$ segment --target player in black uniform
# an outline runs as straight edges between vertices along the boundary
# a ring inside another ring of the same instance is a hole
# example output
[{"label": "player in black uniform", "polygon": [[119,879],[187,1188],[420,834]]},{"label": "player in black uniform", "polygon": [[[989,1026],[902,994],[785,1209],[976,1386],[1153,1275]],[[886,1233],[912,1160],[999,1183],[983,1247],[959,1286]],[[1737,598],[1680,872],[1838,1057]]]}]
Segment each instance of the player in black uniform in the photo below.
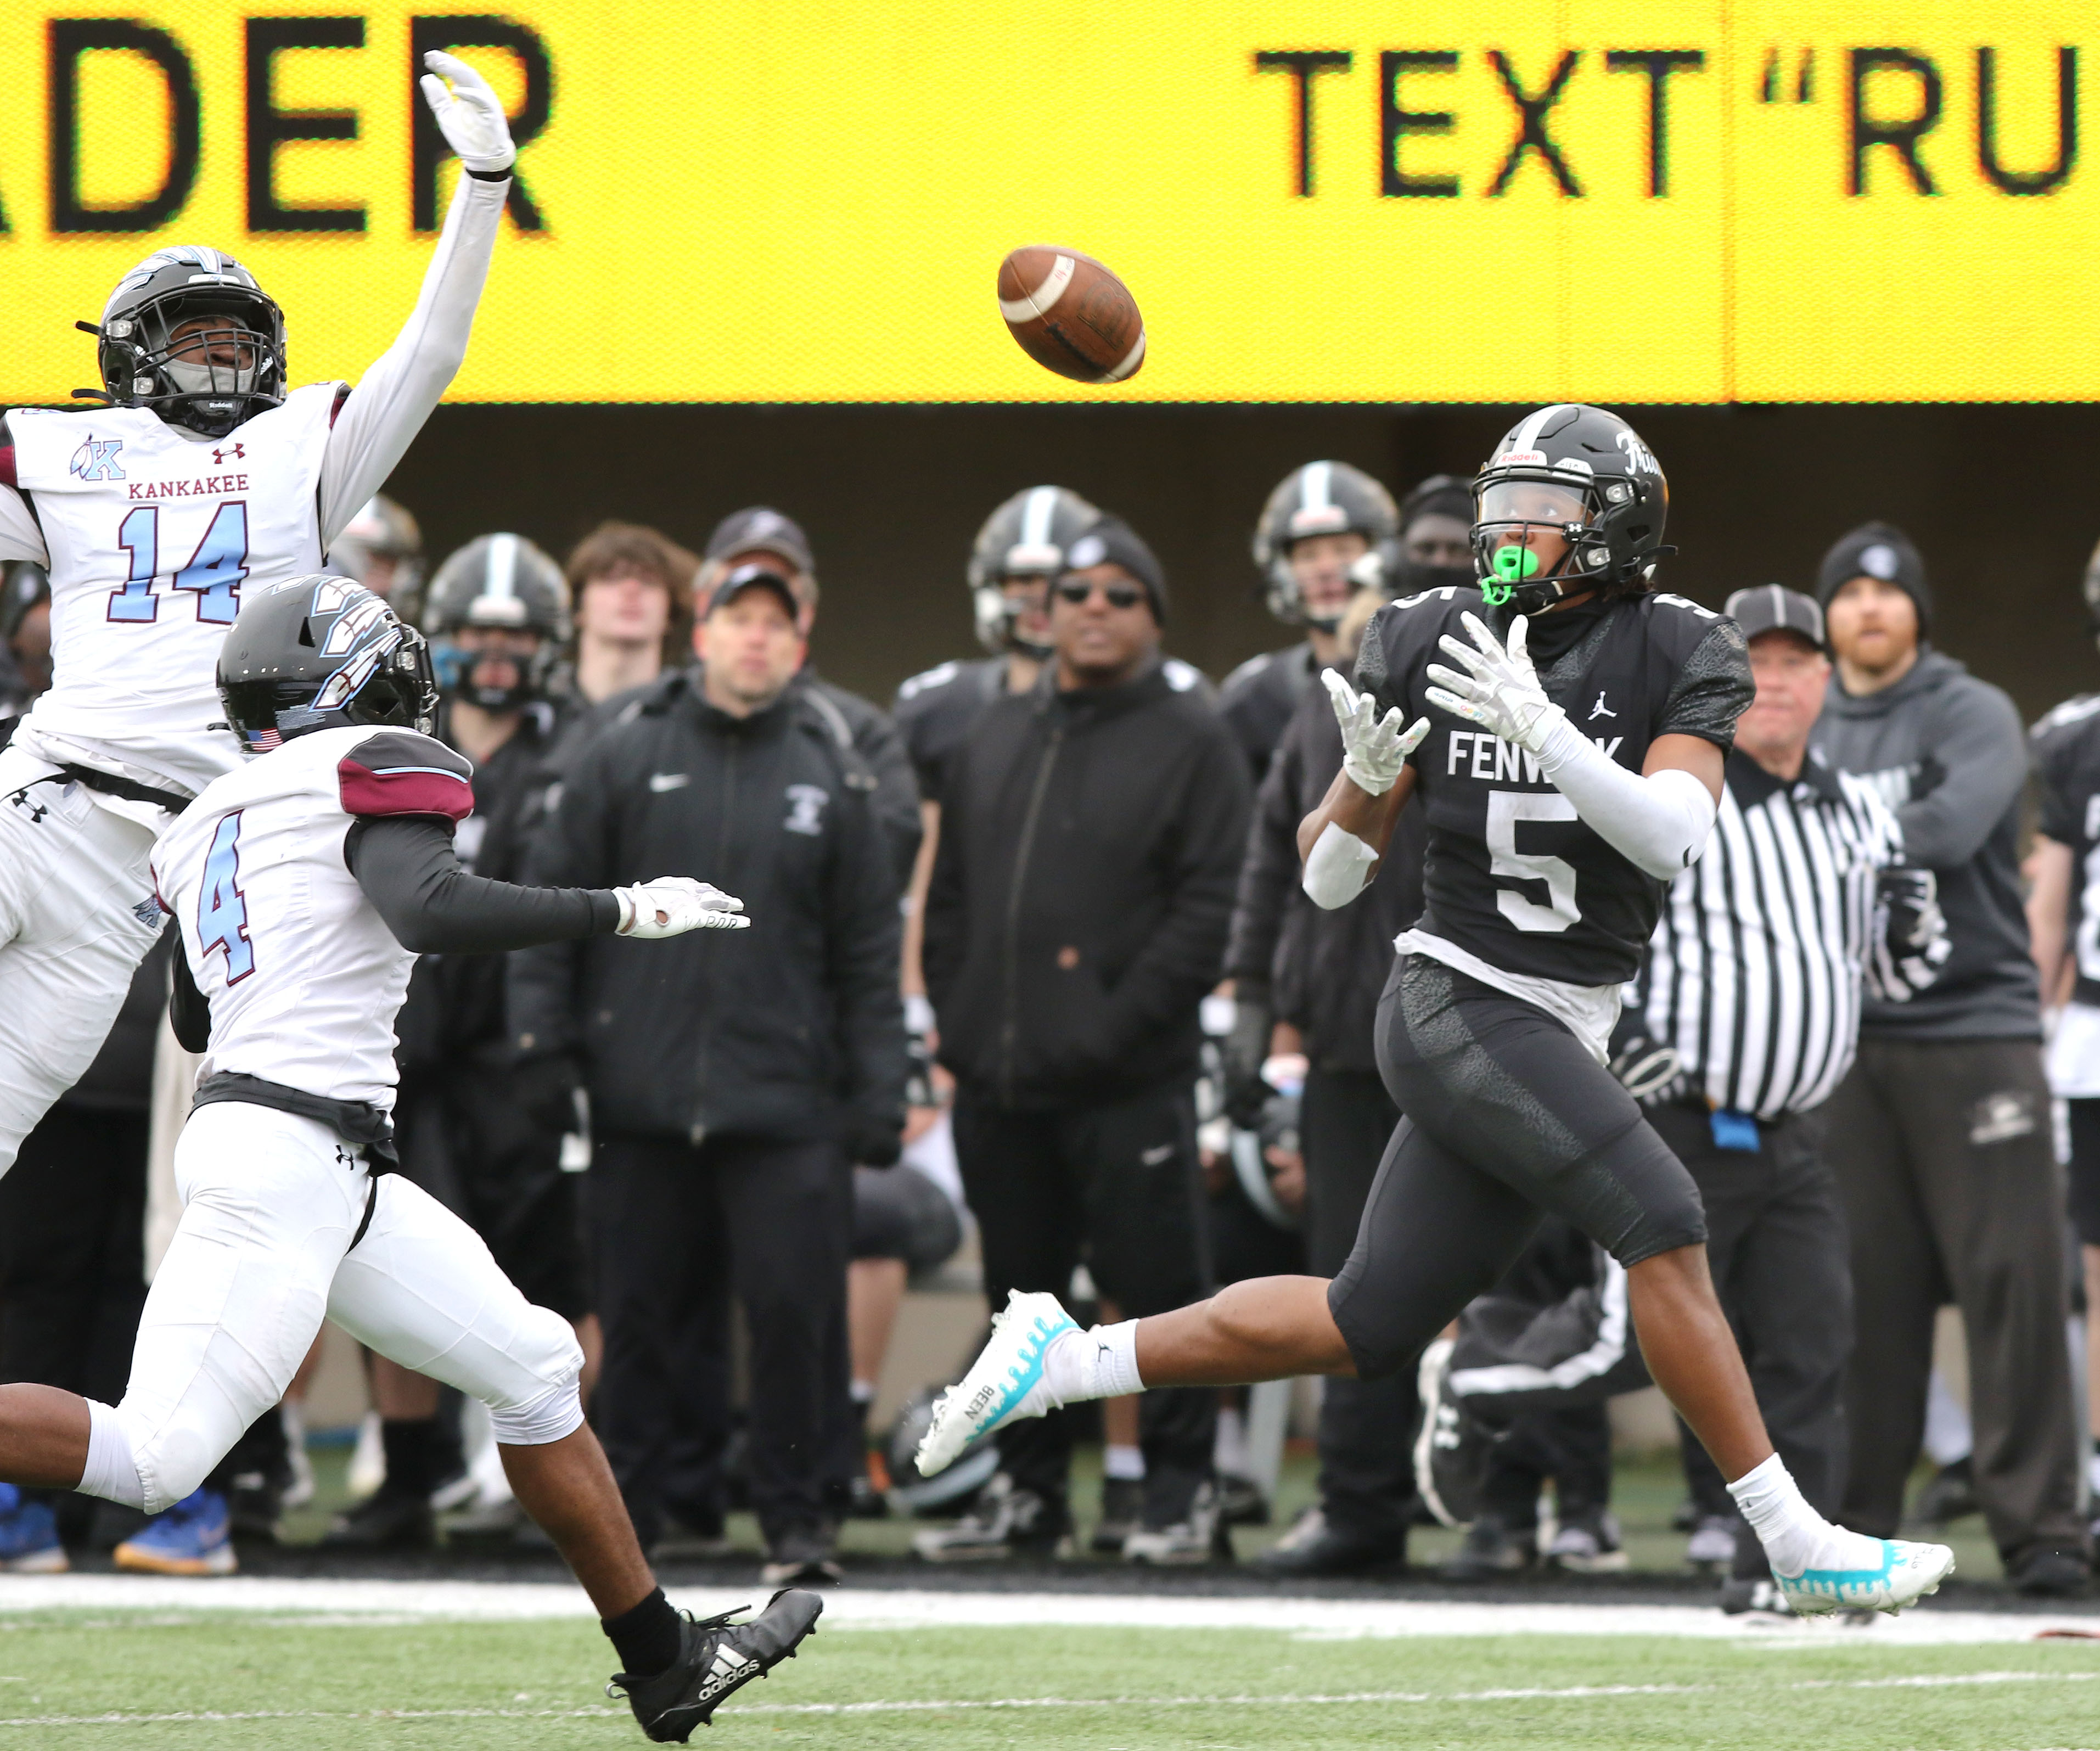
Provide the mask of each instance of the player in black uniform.
[{"label": "player in black uniform", "polygon": [[[2092,1390],[2100,1374],[2100,694],[2085,694],[2058,705],[2033,727],[2032,743],[2041,801],[2036,838],[2027,869],[2032,880],[2027,912],[2045,1008],[2062,1008],[2045,1056],[2051,1092],[2067,1103],[2070,1132],[2070,1215],[2080,1247],[2086,1300],[2089,1418],[2095,1449],[2100,1449],[2100,1406]],[[2084,589],[2095,639],[2100,641],[2100,548],[2087,567]],[[2100,1450],[2088,1454],[2089,1479],[2100,1480]]]},{"label": "player in black uniform", "polygon": [[1610,1025],[1657,916],[1663,881],[1696,859],[1715,819],[1725,752],[1754,689],[1735,623],[1651,587],[1666,516],[1666,483],[1652,452],[1626,422],[1599,409],[1558,404],[1527,416],[1501,442],[1475,483],[1477,589],[1445,588],[1389,604],[1372,624],[1357,664],[1363,694],[1330,676],[1346,750],[1342,774],[1300,829],[1306,891],[1324,906],[1347,904],[1374,871],[1401,805],[1418,792],[1429,817],[1425,914],[1401,948],[1379,1011],[1380,1069],[1404,1118],[1379,1170],[1351,1257],[1336,1278],[1277,1277],[1242,1283],[1180,1312],[1080,1334],[1051,1295],[1012,1300],[982,1356],[938,1411],[919,1462],[934,1471],[990,1428],[1061,1403],[1149,1386],[1225,1383],[1315,1372],[1381,1375],[1407,1365],[1465,1304],[1497,1281],[1549,1211],[1583,1230],[1626,1267],[1635,1323],[1653,1376],[1712,1453],[1795,1610],[1895,1609],[1936,1587],[1953,1564],[1945,1547],[1871,1539],[1832,1526],[1807,1505],[1773,1450],[1707,1272],[1698,1192],[1604,1062]]}]

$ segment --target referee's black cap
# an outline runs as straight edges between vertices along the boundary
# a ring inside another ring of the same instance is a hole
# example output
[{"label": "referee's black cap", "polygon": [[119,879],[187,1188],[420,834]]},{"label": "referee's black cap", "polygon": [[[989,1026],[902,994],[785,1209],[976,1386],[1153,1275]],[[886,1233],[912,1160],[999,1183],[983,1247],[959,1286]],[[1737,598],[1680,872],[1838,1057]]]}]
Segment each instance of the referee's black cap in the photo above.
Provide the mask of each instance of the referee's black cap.
[{"label": "referee's black cap", "polygon": [[1824,614],[1815,599],[1774,584],[1737,590],[1727,597],[1723,611],[1738,623],[1747,641],[1763,633],[1781,630],[1794,633],[1820,649],[1825,640]]}]

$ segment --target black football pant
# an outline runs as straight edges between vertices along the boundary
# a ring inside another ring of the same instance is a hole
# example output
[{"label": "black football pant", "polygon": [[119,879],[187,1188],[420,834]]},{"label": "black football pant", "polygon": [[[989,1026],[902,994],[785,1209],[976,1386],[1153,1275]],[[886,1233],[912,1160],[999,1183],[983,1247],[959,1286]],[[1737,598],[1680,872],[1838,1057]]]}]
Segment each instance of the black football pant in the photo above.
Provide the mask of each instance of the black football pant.
[{"label": "black football pant", "polygon": [[1847,1383],[1850,1458],[1843,1522],[1868,1535],[1892,1536],[1901,1519],[1904,1485],[1921,1446],[1935,1315],[1949,1299],[1961,1308],[1969,1347],[1974,1484],[1992,1539],[2009,1563],[2040,1548],[2084,1553],[2086,1530],[2077,1509],[2077,1465],[2084,1442],[2076,1425],[2066,1334],[2065,1211],[2051,1141],[2049,1097],[2034,1040],[1902,1041],[1863,1037],[1855,1064],[1829,1103],[1828,1151],[1847,1207],[1858,1337]]},{"label": "black football pant", "polygon": [[[62,1101],[52,1107],[22,1142],[14,1167],[0,1181],[0,1380],[49,1384],[114,1405],[123,1396],[145,1293],[143,1240],[149,1122],[145,1113],[87,1109]],[[94,1502],[68,1491],[51,1496],[69,1537],[84,1533]]]},{"label": "black football pant", "polygon": [[742,1306],[749,1336],[748,1472],[752,1505],[769,1544],[827,1526],[824,1484],[839,1449],[855,1442],[848,1385],[845,1283],[853,1223],[850,1167],[836,1143],[712,1136],[697,1148],[678,1140],[613,1133],[598,1139],[590,1175],[591,1248],[606,1347],[593,1417],[643,1544],[655,1541],[667,1503],[704,1532],[717,1526],[731,1337],[726,1288]]},{"label": "black football pant", "polygon": [[[1405,1534],[1416,1501],[1410,1452],[1418,1407],[1415,1370],[1409,1367],[1373,1381],[1332,1375],[1323,1384],[1318,1431],[1321,1505],[1327,1524],[1339,1530],[1377,1538]],[[1340,1272],[1354,1245],[1370,1189],[1399,1115],[1376,1070],[1326,1070],[1315,1066],[1308,1073],[1301,1107],[1301,1140],[1305,1157],[1308,1191],[1305,1235],[1307,1267],[1315,1276],[1331,1277]]]},{"label": "black football pant", "polygon": [[1540,1490],[1547,1479],[1555,1482],[1556,1516],[1562,1522],[1609,1508],[1612,1479],[1611,1436],[1607,1405],[1598,1403],[1519,1412],[1489,1450],[1481,1484],[1480,1509],[1509,1530],[1523,1535],[1536,1529]]},{"label": "black football pant", "polygon": [[1405,1116],[1393,1134],[1374,1180],[1353,1250],[1329,1288],[1329,1305],[1362,1378],[1381,1378],[1413,1365],[1428,1342],[1474,1298],[1491,1288],[1518,1259],[1547,1212],[1561,1217],[1628,1266],[1706,1237],[1696,1187],[1623,1088],[1563,1025],[1538,1009],[1418,955],[1399,955],[1379,1005],[1378,1048],[1384,1085]]},{"label": "black football pant", "polygon": [[[1843,1202],[1824,1149],[1824,1109],[1758,1126],[1757,1150],[1720,1149],[1714,1143],[1711,1114],[1702,1105],[1669,1105],[1650,1109],[1651,1123],[1693,1175],[1707,1212],[1709,1262],[1721,1305],[1733,1327],[1765,1425],[1777,1452],[1811,1505],[1828,1518],[1838,1519],[1845,1485],[1847,1446],[1844,1384],[1854,1334],[1851,1263]],[[1680,1424],[1681,1446],[1688,1484],[1702,1515],[1736,1517],[1736,1509],[1709,1455]],[[1758,1541],[1745,1532],[1738,1536],[1735,1574],[1738,1579],[1764,1579],[1770,1570]]]},{"label": "black football pant", "polygon": [[[1004,1110],[966,1085],[959,1090],[952,1118],[958,1159],[971,1209],[980,1226],[986,1293],[994,1309],[1003,1308],[1010,1290],[1067,1294],[1074,1267],[1083,1260],[1100,1291],[1129,1319],[1167,1312],[1202,1299],[1211,1288],[1202,1185],[1196,1148],[1193,1090],[1187,1082],[1172,1082],[1116,1101],[1050,1111]],[[1217,1400],[1215,1388],[1174,1388],[1146,1392],[1140,1399],[1140,1436],[1147,1470],[1145,1519],[1154,1526],[1182,1519],[1197,1487],[1211,1475]],[[1048,1417],[1012,1423],[998,1436],[1003,1467],[1017,1484],[1035,1491],[1057,1511],[1065,1504],[1072,1436],[1070,1413],[1053,1410]]]}]

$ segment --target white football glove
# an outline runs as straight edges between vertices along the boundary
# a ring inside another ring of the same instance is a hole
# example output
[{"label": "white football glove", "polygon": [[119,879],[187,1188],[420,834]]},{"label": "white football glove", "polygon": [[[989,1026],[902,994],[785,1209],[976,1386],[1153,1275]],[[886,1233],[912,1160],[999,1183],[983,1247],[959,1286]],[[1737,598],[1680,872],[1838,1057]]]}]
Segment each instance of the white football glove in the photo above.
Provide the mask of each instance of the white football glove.
[{"label": "white football glove", "polygon": [[1382,795],[1393,786],[1410,755],[1429,732],[1431,726],[1425,717],[1402,732],[1398,708],[1389,710],[1382,719],[1378,717],[1374,700],[1370,694],[1358,694],[1348,680],[1334,669],[1321,671],[1342,733],[1344,748],[1343,770],[1352,782],[1370,796]]},{"label": "white football glove", "polygon": [[748,928],[750,920],[742,915],[743,902],[704,882],[689,877],[665,877],[614,890],[621,910],[618,934],[641,940],[664,939],[697,929],[739,929]]},{"label": "white football glove", "polygon": [[502,104],[486,80],[463,60],[434,50],[426,53],[424,64],[430,70],[418,82],[448,144],[465,169],[489,176],[510,171],[516,154]]},{"label": "white football glove", "polygon": [[1426,691],[1427,700],[1440,708],[1489,729],[1493,734],[1537,755],[1564,714],[1546,695],[1527,652],[1528,620],[1520,616],[1514,621],[1505,646],[1477,617],[1468,611],[1461,617],[1475,649],[1447,634],[1440,640],[1440,648],[1465,664],[1470,674],[1432,664],[1425,673],[1433,684]]}]

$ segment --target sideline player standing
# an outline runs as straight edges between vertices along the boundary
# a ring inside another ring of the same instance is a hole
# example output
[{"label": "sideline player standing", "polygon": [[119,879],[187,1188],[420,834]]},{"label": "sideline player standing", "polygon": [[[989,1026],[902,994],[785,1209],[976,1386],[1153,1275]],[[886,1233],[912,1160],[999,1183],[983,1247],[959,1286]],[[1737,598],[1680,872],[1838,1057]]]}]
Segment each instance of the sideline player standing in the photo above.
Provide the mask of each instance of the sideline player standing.
[{"label": "sideline player standing", "polygon": [[1634,1317],[1652,1373],[1714,1457],[1797,1612],[1899,1608],[1936,1587],[1953,1565],[1946,1547],[1871,1539],[1831,1525],[1808,1506],[1772,1449],[1707,1272],[1697,1189],[1605,1065],[1607,1038],[1657,915],[1663,882],[1696,860],[1715,820],[1725,751],[1754,690],[1736,624],[1678,597],[1650,593],[1668,502],[1660,465],[1630,426],[1604,410],[1558,404],[1532,413],[1506,436],[1476,483],[1478,589],[1440,589],[1388,605],[1368,631],[1357,669],[1365,695],[1329,677],[1346,744],[1343,772],[1299,831],[1307,893],[1326,907],[1348,904],[1375,870],[1401,805],[1418,792],[1430,821],[1424,916],[1405,933],[1379,1012],[1380,1067],[1403,1114],[1367,1202],[1354,1252],[1336,1278],[1276,1277],[1241,1283],[1182,1311],[1080,1334],[1051,1295],[1012,1299],[984,1355],[944,1401],[920,1453],[921,1469],[936,1470],[986,1430],[1055,1405],[1148,1387],[1234,1383],[1314,1372],[1381,1376],[1403,1366],[1515,1259],[1547,1211],[1575,1224],[1626,1267]]},{"label": "sideline player standing", "polygon": [[[117,1013],[133,973],[161,930],[146,866],[155,837],[192,797],[238,761],[213,690],[214,664],[246,589],[311,572],[397,464],[461,364],[505,202],[514,151],[496,95],[465,63],[434,51],[421,87],[462,172],[415,311],[400,336],[355,387],[329,382],[286,392],[284,318],[246,269],[218,250],[188,245],[157,250],[119,281],[97,329],[108,407],[83,412],[15,410],[0,417],[0,559],[29,559],[50,569],[55,677],[0,756],[0,1173],[11,1165],[21,1140],[90,1064]],[[57,807],[78,786],[93,807]]]},{"label": "sideline player standing", "polygon": [[[174,1163],[184,1212],[146,1300],[125,1398],[115,1409],[49,1387],[0,1387],[0,1477],[21,1484],[73,1489],[157,1513],[192,1493],[251,1422],[278,1402],[326,1317],[395,1363],[443,1380],[488,1404],[513,1489],[577,1573],[627,1669],[615,1679],[651,1738],[683,1740],[733,1691],[793,1652],[822,1609],[814,1594],[786,1591],[746,1625],[681,1621],[655,1586],[577,1393],[582,1354],[565,1319],[527,1303],[467,1224],[392,1167],[395,1022],[417,951],[486,953],[599,933],[651,939],[744,924],[739,902],[691,879],[667,878],[615,890],[520,888],[467,874],[455,855],[453,827],[473,809],[470,762],[430,736],[438,700],[425,642],[373,594],[346,580],[311,575],[250,591],[217,665],[227,720],[254,757],[210,783],[155,848],[154,893],[183,937],[173,1014],[183,1046],[210,1052]],[[55,801],[54,814],[79,814],[89,805],[72,795]]]}]

